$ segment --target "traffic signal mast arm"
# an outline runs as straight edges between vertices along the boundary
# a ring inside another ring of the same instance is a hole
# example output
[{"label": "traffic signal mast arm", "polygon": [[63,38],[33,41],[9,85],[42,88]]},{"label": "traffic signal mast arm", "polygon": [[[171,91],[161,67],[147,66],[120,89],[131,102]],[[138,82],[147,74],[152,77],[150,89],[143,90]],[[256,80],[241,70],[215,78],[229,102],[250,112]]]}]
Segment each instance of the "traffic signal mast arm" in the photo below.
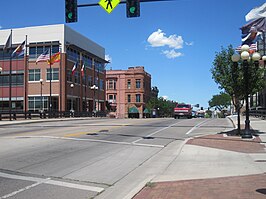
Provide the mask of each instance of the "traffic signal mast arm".
[{"label": "traffic signal mast arm", "polygon": [[[81,4],[76,6],[79,7],[84,7],[95,6],[99,6],[99,4],[98,3],[94,3],[92,4]],[[140,2],[157,2],[162,1],[160,2],[169,1],[175,1],[173,0],[140,0]],[[126,1],[121,1],[120,4],[126,4]]]}]

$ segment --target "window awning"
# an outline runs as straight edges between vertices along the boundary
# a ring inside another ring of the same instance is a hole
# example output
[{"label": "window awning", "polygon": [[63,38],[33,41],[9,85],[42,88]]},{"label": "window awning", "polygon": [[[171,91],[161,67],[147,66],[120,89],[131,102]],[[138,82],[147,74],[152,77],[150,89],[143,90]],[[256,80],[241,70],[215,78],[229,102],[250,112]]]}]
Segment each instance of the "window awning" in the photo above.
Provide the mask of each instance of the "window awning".
[{"label": "window awning", "polygon": [[147,114],[150,113],[149,109],[147,108],[145,108],[143,113]]},{"label": "window awning", "polygon": [[134,106],[130,108],[129,109],[129,113],[139,113],[138,109]]}]

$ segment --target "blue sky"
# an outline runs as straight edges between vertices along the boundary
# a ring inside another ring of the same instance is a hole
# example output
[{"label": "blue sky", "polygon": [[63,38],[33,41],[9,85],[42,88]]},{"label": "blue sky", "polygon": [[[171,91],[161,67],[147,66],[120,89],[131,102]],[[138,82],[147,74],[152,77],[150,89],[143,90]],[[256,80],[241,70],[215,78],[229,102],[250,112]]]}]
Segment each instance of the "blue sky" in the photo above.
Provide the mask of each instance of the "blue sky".
[{"label": "blue sky", "polygon": [[[170,2],[159,2],[141,3],[141,12],[139,18],[126,18],[126,9],[125,4],[117,6],[111,14],[106,13],[100,6],[94,7],[90,7],[78,8],[78,22],[67,25],[104,47],[107,55],[111,58],[112,63],[107,65],[107,69],[126,69],[130,66],[144,66],[146,71],[152,75],[152,86],[156,86],[160,89],[159,96],[166,96],[172,100],[194,104],[199,104],[204,107],[208,107],[208,102],[212,96],[220,92],[218,87],[212,79],[210,69],[216,52],[220,52],[221,46],[225,47],[231,44],[236,47],[240,44],[240,38],[241,36],[239,28],[246,23],[245,16],[251,9],[264,3],[266,0],[175,0]],[[7,1],[1,1],[0,24],[0,29],[5,29],[32,26],[65,23],[64,6],[64,0],[47,0],[43,1],[29,0],[20,1],[18,0],[11,0]],[[91,3],[95,3],[99,1],[95,0],[78,0],[78,4]]]}]

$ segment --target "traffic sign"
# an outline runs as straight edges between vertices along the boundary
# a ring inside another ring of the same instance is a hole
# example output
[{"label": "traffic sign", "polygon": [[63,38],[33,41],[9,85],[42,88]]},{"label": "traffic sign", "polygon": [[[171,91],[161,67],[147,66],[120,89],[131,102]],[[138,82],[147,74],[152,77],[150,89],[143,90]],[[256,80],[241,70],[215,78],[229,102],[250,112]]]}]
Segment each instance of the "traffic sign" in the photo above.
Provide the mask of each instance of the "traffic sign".
[{"label": "traffic sign", "polygon": [[120,2],[120,0],[101,0],[98,2],[101,7],[108,13],[110,14],[114,9]]}]

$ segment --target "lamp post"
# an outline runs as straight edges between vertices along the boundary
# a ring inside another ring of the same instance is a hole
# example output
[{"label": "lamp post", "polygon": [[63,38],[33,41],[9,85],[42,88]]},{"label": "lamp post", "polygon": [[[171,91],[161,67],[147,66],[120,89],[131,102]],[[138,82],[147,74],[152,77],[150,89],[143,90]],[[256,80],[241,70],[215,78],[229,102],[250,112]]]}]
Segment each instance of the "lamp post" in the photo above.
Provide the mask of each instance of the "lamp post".
[{"label": "lamp post", "polygon": [[71,99],[71,110],[70,111],[72,115],[74,111],[73,106],[73,96],[74,84],[73,83],[70,85],[71,89],[71,96],[72,94]]},{"label": "lamp post", "polygon": [[[232,58],[232,60],[234,63],[234,66],[237,66],[237,64],[235,64],[236,63],[240,60],[240,56],[243,61],[244,77],[245,94],[246,108],[245,131],[242,135],[242,138],[252,138],[252,135],[250,131],[249,109],[249,100],[248,100],[250,92],[249,83],[249,67],[248,60],[250,59],[250,55],[248,51],[249,50],[249,46],[247,45],[243,45],[241,48],[241,56],[237,55],[233,55]],[[260,58],[260,54],[256,52],[252,54],[252,59],[254,62],[255,66],[258,66],[259,63],[258,62]]]},{"label": "lamp post", "polygon": [[40,111],[42,114],[43,110],[43,102],[42,89],[43,83],[43,79],[38,80],[40,81],[40,92],[41,98]]},{"label": "lamp post", "polygon": [[98,87],[94,84],[95,85],[91,86],[91,88],[93,91],[93,113],[96,113],[96,107],[95,104],[96,106],[95,101],[95,90],[98,90]]}]

